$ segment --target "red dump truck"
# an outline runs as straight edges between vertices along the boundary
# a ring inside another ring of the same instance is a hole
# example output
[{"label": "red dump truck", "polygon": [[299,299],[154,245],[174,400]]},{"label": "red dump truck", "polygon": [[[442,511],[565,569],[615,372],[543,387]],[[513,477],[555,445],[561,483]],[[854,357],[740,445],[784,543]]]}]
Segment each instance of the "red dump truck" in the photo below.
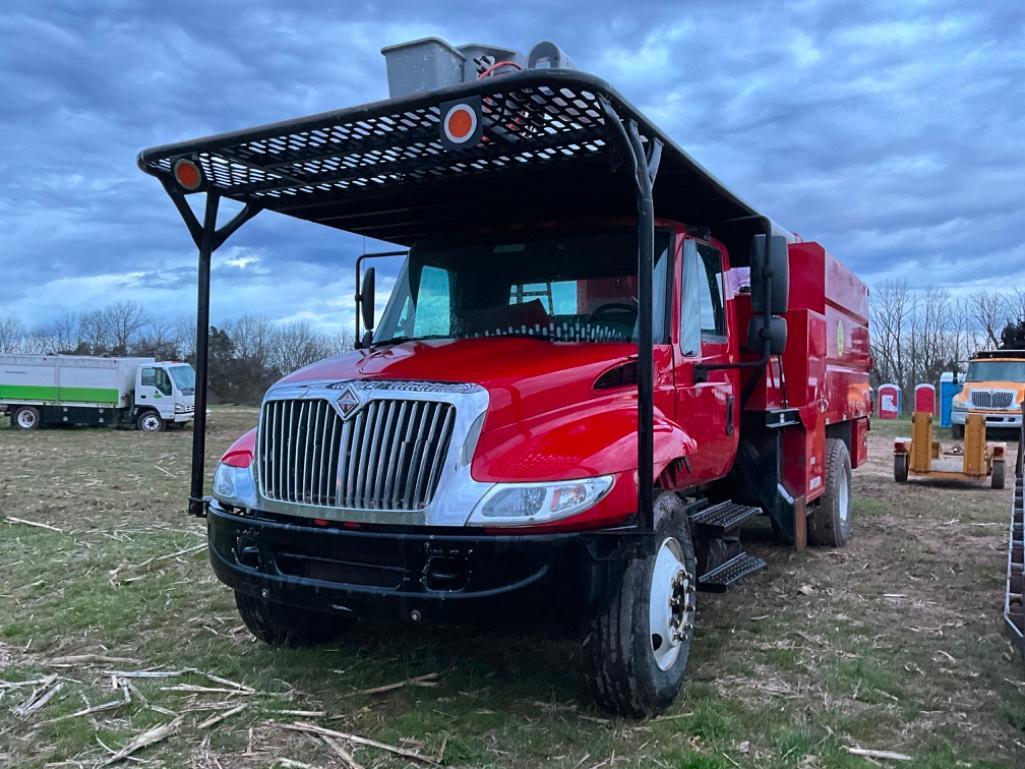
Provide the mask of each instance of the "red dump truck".
[{"label": "red dump truck", "polygon": [[[318,642],[357,619],[382,615],[418,622],[544,621],[580,629],[588,680],[599,704],[616,713],[643,718],[670,704],[684,680],[698,590],[723,591],[766,565],[744,549],[740,528],[759,519],[783,542],[843,547],[851,535],[851,471],[866,460],[870,407],[867,287],[822,247],[787,233],[725,188],[605,82],[580,71],[551,43],[529,54],[428,40],[389,50],[390,100],[143,151],[138,164],[161,181],[199,246],[196,422],[190,511],[207,518],[211,560],[218,577],[234,590],[241,616],[256,636],[270,643]],[[357,300],[367,332],[356,350],[295,372],[268,389],[257,425],[224,454],[207,497],[203,474],[210,255],[243,223],[264,209],[400,245],[404,261],[379,324],[374,321],[374,269],[357,279]],[[220,198],[243,204],[233,219],[217,227]],[[185,199],[191,194],[205,198],[200,218]]]}]

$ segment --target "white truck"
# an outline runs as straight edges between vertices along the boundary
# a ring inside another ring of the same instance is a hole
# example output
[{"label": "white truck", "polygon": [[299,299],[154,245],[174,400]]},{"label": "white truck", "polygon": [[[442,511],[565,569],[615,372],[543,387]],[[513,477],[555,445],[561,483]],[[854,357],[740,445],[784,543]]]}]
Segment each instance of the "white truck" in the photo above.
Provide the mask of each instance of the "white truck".
[{"label": "white truck", "polygon": [[62,355],[0,354],[0,412],[9,415],[14,429],[31,430],[47,424],[133,425],[139,430],[157,432],[170,425],[182,425],[194,417],[195,372],[189,364],[174,362],[158,362],[155,358],[135,357],[120,358]]}]

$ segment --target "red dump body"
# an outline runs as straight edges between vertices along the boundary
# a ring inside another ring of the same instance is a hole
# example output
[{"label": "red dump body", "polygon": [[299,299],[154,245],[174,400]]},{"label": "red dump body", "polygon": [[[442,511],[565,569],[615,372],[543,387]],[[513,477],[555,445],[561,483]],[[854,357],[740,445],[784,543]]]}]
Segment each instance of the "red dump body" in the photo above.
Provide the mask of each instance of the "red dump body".
[{"label": "red dump body", "polygon": [[[849,441],[852,468],[861,465],[867,457],[868,419],[871,413],[869,375],[871,364],[868,325],[868,287],[817,242],[790,244],[790,296],[787,317],[788,337],[781,378],[779,362],[773,362],[759,381],[746,407],[750,410],[794,408],[799,410],[801,427],[784,431],[784,481],[793,495],[804,494],[809,503],[823,493],[823,458],[827,434],[837,433]],[[750,299],[744,295],[737,300],[737,311],[744,324],[750,316]]]}]

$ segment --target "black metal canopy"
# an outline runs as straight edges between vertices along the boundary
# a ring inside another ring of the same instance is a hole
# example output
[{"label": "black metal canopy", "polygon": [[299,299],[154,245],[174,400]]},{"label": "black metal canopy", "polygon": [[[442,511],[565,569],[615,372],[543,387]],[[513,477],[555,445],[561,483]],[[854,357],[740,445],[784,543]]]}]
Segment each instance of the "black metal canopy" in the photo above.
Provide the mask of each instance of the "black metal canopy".
[{"label": "black metal canopy", "polygon": [[[192,159],[204,173],[203,189],[260,208],[402,245],[461,228],[475,229],[545,220],[635,215],[636,200],[630,187],[615,170],[624,168],[602,104],[608,103],[623,122],[635,121],[644,146],[664,145],[654,192],[655,215],[707,228],[730,248],[734,263],[746,263],[751,234],[769,232],[769,221],[723,186],[603,80],[577,71],[530,70],[397,100],[384,101],[145,150],[138,156],[139,167],[175,187],[173,168],[178,158]],[[472,147],[454,149],[441,142],[441,104],[474,97],[481,98],[482,139]]]}]

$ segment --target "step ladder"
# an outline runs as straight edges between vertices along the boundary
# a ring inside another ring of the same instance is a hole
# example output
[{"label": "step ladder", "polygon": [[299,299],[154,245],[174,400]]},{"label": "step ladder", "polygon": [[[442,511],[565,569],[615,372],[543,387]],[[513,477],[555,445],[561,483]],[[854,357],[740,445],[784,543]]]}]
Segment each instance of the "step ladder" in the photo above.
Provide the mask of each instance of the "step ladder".
[{"label": "step ladder", "polygon": [[764,569],[766,565],[765,561],[739,549],[739,539],[732,535],[746,522],[763,513],[760,508],[731,501],[724,501],[704,507],[689,515],[692,531],[696,538],[707,540],[729,540],[737,550],[734,555],[698,577],[698,589],[705,592],[724,592],[745,577]]},{"label": "step ladder", "polygon": [[741,526],[745,522],[761,514],[761,508],[746,505],[730,501],[726,501],[703,508],[689,516],[693,531],[696,535],[714,538],[722,537]]},{"label": "step ladder", "polygon": [[704,592],[724,592],[740,580],[765,568],[767,563],[763,560],[746,552],[742,552],[698,577],[698,589]]}]

